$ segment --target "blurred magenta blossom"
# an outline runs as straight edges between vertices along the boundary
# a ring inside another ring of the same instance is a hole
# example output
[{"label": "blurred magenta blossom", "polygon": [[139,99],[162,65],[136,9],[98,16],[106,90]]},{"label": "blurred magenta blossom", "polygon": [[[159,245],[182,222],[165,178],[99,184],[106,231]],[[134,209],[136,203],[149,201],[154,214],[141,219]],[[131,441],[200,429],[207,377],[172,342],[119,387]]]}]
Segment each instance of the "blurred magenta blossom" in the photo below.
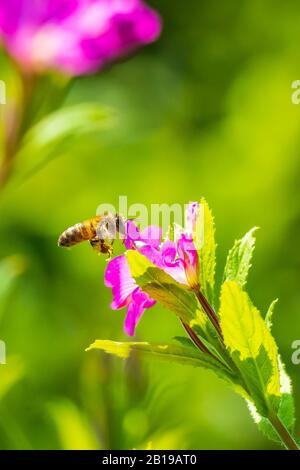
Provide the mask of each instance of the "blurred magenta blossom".
[{"label": "blurred magenta blossom", "polygon": [[[124,242],[126,249],[130,249],[137,250],[156,266],[160,268],[178,282],[187,285],[192,289],[199,289],[199,263],[198,254],[193,241],[193,231],[199,206],[199,203],[191,203],[187,206],[186,213],[186,228],[177,227],[174,237],[174,241],[169,239],[162,240],[162,231],[159,227],[149,226],[141,233],[133,221],[127,221],[126,236]],[[130,336],[134,336],[136,327],[145,309],[152,307],[156,302],[140,289],[131,275],[129,266],[124,254],[113,259],[108,263],[105,275],[105,285],[112,289],[113,296],[112,309],[116,310],[127,307],[127,314],[125,319],[124,328],[125,332]]]},{"label": "blurred magenta blossom", "polygon": [[80,75],[94,72],[111,62],[154,40],[159,36],[161,28],[161,22],[157,13],[151,9],[141,0],[0,0],[0,39],[9,53],[21,66],[27,72],[39,73],[49,69],[58,69],[69,75]]}]

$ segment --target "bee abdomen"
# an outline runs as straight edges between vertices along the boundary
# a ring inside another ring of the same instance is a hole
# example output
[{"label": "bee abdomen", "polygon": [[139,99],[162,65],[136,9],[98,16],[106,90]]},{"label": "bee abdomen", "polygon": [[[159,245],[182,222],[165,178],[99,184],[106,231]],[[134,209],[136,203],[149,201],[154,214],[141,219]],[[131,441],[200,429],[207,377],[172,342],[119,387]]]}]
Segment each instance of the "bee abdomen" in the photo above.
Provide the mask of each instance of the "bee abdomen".
[{"label": "bee abdomen", "polygon": [[79,223],[69,228],[62,233],[58,240],[58,245],[64,247],[70,247],[84,241],[90,240],[94,235],[92,228],[90,224],[83,223]]}]

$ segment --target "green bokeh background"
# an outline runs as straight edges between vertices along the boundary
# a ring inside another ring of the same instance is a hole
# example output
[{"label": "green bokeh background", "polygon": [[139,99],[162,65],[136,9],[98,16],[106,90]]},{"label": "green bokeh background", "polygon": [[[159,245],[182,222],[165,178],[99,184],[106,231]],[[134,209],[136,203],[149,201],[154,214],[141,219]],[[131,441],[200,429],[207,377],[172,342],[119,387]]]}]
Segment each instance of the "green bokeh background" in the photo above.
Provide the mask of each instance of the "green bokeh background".
[{"label": "green bokeh background", "polygon": [[[147,447],[169,449],[266,449],[275,447],[258,432],[243,401],[209,372],[181,366],[132,359],[128,363],[84,349],[95,339],[126,340],[123,330],[124,311],[110,311],[111,292],[102,284],[106,260],[97,256],[86,243],[70,251],[59,249],[56,244],[58,234],[68,226],[94,214],[98,205],[104,202],[117,205],[119,195],[127,195],[129,203],[184,203],[204,195],[213,209],[217,226],[218,258],[217,279],[220,284],[226,254],[235,239],[255,225],[259,226],[257,249],[248,287],[254,302],[265,313],[272,299],[279,298],[274,320],[274,334],[294,385],[298,418],[300,411],[300,366],[291,364],[292,342],[300,337],[300,255],[299,245],[300,207],[299,187],[300,165],[300,107],[291,103],[291,83],[299,78],[300,9],[297,0],[188,1],[158,0],[150,3],[159,10],[164,20],[164,31],[159,41],[133,57],[96,76],[77,79],[69,90],[64,106],[88,101],[113,109],[114,125],[92,133],[77,135],[55,149],[55,158],[48,158],[45,147],[24,153],[16,172],[48,159],[48,165],[43,165],[22,184],[10,184],[0,198],[0,259],[7,259],[0,271],[2,285],[14,277],[0,304],[0,338],[7,343],[7,365],[0,365],[0,449],[127,449]],[[144,315],[136,333],[139,340],[166,341],[181,333],[180,325],[172,313],[156,305]],[[0,78],[8,80],[8,100],[13,94],[9,65],[2,56]]]}]

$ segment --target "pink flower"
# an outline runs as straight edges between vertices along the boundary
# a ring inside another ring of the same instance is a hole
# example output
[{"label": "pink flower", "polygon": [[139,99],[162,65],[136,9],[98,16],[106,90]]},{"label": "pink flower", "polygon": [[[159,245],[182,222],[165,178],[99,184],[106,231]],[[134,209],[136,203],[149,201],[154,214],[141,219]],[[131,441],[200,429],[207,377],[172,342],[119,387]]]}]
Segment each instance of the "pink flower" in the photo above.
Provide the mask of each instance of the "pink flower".
[{"label": "pink flower", "polygon": [[192,238],[183,234],[182,235],[178,242],[177,249],[179,257],[182,261],[188,285],[193,289],[199,289],[199,262],[198,253],[196,249]]},{"label": "pink flower", "polygon": [[37,73],[50,69],[58,69],[69,75],[79,75],[93,72],[144,45],[153,41],[160,35],[161,23],[159,16],[141,0],[0,0],[0,39],[10,54],[21,65],[24,70]]},{"label": "pink flower", "polygon": [[[174,241],[168,240],[161,242],[162,234],[160,228],[152,226],[148,227],[141,233],[132,221],[127,221],[126,236],[124,242],[126,248],[137,250],[156,266],[164,271],[178,282],[187,285],[193,289],[199,289],[199,265],[198,254],[193,242],[192,236],[187,232],[183,232],[178,235],[178,239]],[[133,336],[137,325],[145,309],[152,307],[156,302],[140,289],[131,275],[129,266],[125,256],[122,255],[115,258],[109,262],[105,274],[105,286],[112,288],[113,298],[111,308],[115,310],[127,307],[127,313],[124,326],[124,330],[129,336]],[[187,213],[191,211],[192,206],[188,206]],[[192,222],[190,228],[194,226]]]},{"label": "pink flower", "polygon": [[142,292],[131,276],[129,267],[126,259],[123,255],[115,258],[109,262],[105,274],[105,285],[112,288],[113,296],[113,301],[110,307],[115,310],[120,308],[127,307],[127,314],[125,319],[124,328],[125,332],[130,336],[133,336],[135,332],[135,328],[141,316],[146,308],[149,308],[155,304],[155,301],[149,298],[147,294]]}]

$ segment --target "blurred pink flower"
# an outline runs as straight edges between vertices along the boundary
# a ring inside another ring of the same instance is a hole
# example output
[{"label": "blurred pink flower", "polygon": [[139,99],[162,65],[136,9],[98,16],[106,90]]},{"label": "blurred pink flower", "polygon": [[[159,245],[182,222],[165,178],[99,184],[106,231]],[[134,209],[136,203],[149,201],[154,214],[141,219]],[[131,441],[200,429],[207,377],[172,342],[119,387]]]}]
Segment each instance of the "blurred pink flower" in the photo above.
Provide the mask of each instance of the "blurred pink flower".
[{"label": "blurred pink flower", "polygon": [[0,39],[11,56],[21,65],[24,70],[37,73],[49,69],[58,69],[69,75],[80,75],[94,72],[106,65],[144,45],[153,41],[159,36],[161,28],[161,22],[157,13],[151,9],[141,0],[0,0]]},{"label": "blurred pink flower", "polygon": [[[194,226],[195,214],[197,211],[196,202],[188,205],[186,213],[186,219],[189,223],[189,227],[186,231],[179,234],[177,240],[173,241],[169,240],[162,242],[162,232],[160,228],[152,226],[148,227],[141,233],[132,221],[127,221],[125,244],[125,248],[130,249],[137,250],[156,266],[164,271],[178,282],[187,285],[193,289],[199,288],[199,265],[198,254],[193,242],[192,236],[190,232]],[[131,275],[129,266],[124,254],[113,259],[108,263],[105,275],[105,285],[112,289],[113,296],[112,309],[116,310],[127,307],[127,314],[125,319],[124,328],[125,332],[130,336],[134,336],[136,327],[145,309],[152,307],[156,302],[140,289]]]}]

